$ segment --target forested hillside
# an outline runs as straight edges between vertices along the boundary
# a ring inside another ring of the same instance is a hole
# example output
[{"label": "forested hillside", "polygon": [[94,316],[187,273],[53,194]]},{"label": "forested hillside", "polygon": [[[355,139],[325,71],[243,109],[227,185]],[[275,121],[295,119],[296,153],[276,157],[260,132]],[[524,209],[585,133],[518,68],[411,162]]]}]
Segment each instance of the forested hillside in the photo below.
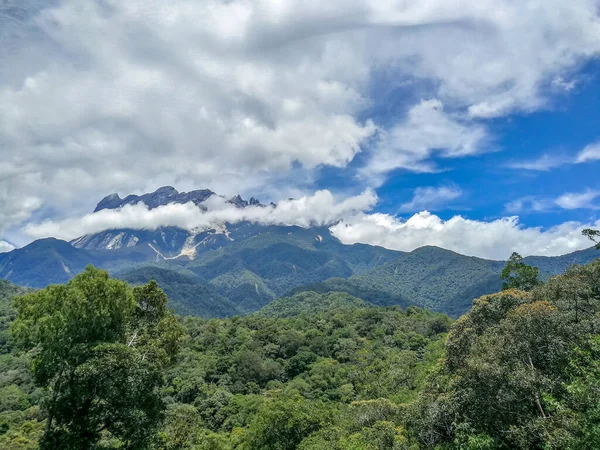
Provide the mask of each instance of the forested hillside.
[{"label": "forested hillside", "polygon": [[[254,312],[276,299],[304,291],[325,292],[344,292],[379,306],[414,305],[445,313],[456,318],[468,310],[474,298],[498,291],[501,287],[500,273],[506,262],[487,260],[463,255],[434,246],[426,246],[410,252],[401,252],[364,244],[344,245],[325,227],[269,226],[247,223],[241,223],[221,230],[210,230],[194,236],[200,241],[181,250],[189,233],[172,227],[154,231],[136,231],[132,246],[74,247],[80,244],[51,239],[42,239],[8,253],[0,253],[0,276],[16,284],[38,288],[57,283],[65,283],[90,264],[107,270],[114,276],[134,284],[141,284],[156,279],[169,296],[172,305],[179,314],[200,315],[204,317],[227,317]],[[526,257],[525,262],[539,268],[542,279],[561,273],[573,264],[585,264],[597,258],[599,253],[593,248],[555,257]],[[121,234],[114,231],[88,237],[93,240],[117,239]],[[172,244],[179,249],[172,257],[165,247]]]},{"label": "forested hillside", "polygon": [[[140,448],[214,450],[289,450],[544,449],[597,449],[600,439],[600,261],[571,269],[528,292],[511,289],[477,299],[471,311],[454,322],[447,316],[414,307],[380,307],[345,293],[300,293],[274,302],[252,315],[222,319],[180,317],[176,327],[161,307],[163,296],[153,283],[132,289],[94,269],[75,278],[68,286],[49,288],[16,302],[17,318],[12,330],[16,340],[5,340],[1,362],[0,448],[33,449],[53,436],[44,431],[54,404],[87,411],[94,428],[92,448]],[[48,341],[36,328],[43,323],[62,328],[52,354],[80,361],[70,376],[77,390],[60,388],[61,396],[56,397],[57,384],[45,384],[43,355]],[[81,335],[69,322],[87,323],[91,320],[101,320],[117,333],[94,335],[94,341],[81,340],[88,350],[81,354],[61,345],[63,334]],[[55,413],[53,428],[69,439],[79,439],[87,421]],[[108,380],[126,375],[156,389],[135,390],[127,381],[128,395],[116,403]],[[87,395],[97,399],[96,408],[86,409],[83,393],[95,386]],[[125,440],[123,430],[142,429],[136,423],[145,423],[143,433]],[[161,364],[144,370],[148,353]],[[108,357],[116,350],[130,356],[124,359]],[[69,306],[86,304],[84,316]],[[518,286],[520,265],[511,282]],[[95,298],[107,298],[97,310]],[[51,446],[46,448],[84,448],[75,446]],[[123,421],[118,427],[108,416]],[[14,311],[3,320],[14,320]]]}]

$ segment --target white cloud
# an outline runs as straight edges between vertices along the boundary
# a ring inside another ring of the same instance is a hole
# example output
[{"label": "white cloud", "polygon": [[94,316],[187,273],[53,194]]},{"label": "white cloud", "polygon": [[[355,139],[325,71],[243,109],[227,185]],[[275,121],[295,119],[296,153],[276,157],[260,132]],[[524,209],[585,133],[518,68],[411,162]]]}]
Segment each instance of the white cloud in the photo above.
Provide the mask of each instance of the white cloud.
[{"label": "white cloud", "polygon": [[564,209],[579,209],[584,208],[589,209],[593,209],[598,208],[592,202],[600,195],[599,191],[592,190],[588,190],[581,193],[566,193],[562,195],[555,200],[556,205]]},{"label": "white cloud", "polygon": [[600,142],[595,142],[584,147],[575,157],[567,155],[553,155],[545,154],[534,160],[512,162],[507,164],[507,167],[518,169],[522,169],[536,171],[549,171],[549,170],[562,165],[578,164],[593,161],[600,160]]},{"label": "white cloud", "polygon": [[575,80],[566,81],[562,76],[557,76],[552,80],[551,84],[553,87],[569,92],[574,89],[577,85],[577,81]]},{"label": "white cloud", "polygon": [[514,214],[526,211],[533,211],[537,212],[546,211],[552,208],[556,203],[550,199],[533,196],[526,196],[511,201],[505,204],[505,210],[509,213]]},{"label": "white cloud", "polygon": [[143,204],[125,206],[119,210],[104,210],[80,217],[58,221],[46,221],[25,226],[25,233],[34,238],[39,238],[51,236],[68,239],[109,229],[129,228],[140,229],[155,229],[162,226],[178,226],[189,230],[213,228],[226,222],[233,223],[248,221],[268,225],[331,226],[332,234],[347,244],[359,242],[397,250],[410,251],[424,245],[435,245],[469,255],[495,259],[506,259],[513,250],[525,255],[560,255],[579,249],[589,247],[589,242],[581,233],[581,228],[600,228],[600,221],[590,224],[571,222],[548,229],[520,226],[517,217],[508,217],[489,222],[469,220],[457,215],[446,221],[426,211],[415,214],[406,221],[394,216],[378,213],[369,213],[378,199],[373,191],[368,190],[361,194],[338,201],[329,191],[319,191],[310,196],[280,202],[277,207],[258,207],[236,208],[216,195],[205,201],[208,211],[204,212],[192,204],[170,204],[150,210]]},{"label": "white cloud", "polygon": [[571,160],[565,157],[545,154],[534,160],[514,162],[508,164],[507,167],[518,169],[522,169],[534,171],[548,171],[553,168],[558,167],[564,164],[571,164]]},{"label": "white cloud", "polygon": [[596,142],[588,145],[577,155],[575,162],[578,163],[582,163],[592,161],[600,160],[600,142]]},{"label": "white cloud", "polygon": [[295,225],[304,227],[329,225],[349,216],[372,209],[378,198],[371,189],[359,195],[339,201],[326,189],[305,197],[281,201],[276,207],[268,206],[249,206],[245,208],[238,208],[217,196],[212,196],[202,204],[208,209],[204,212],[192,203],[180,204],[170,204],[151,209],[142,203],[127,205],[118,210],[107,209],[80,217],[57,221],[48,220],[38,224],[28,224],[25,228],[25,233],[33,238],[54,237],[70,240],[85,235],[112,229],[132,228],[137,229],[155,229],[160,227],[173,226],[189,230],[198,229],[210,229],[226,223],[235,223],[247,221],[268,225]]},{"label": "white cloud", "polygon": [[422,101],[408,111],[406,119],[388,130],[381,133],[374,154],[366,166],[362,170],[363,175],[381,180],[381,175],[398,168],[425,172],[436,171],[435,166],[430,162],[431,154],[436,153],[445,158],[460,157],[474,154],[482,151],[482,145],[485,141],[486,133],[484,127],[460,121],[447,114],[441,101],[436,99]]},{"label": "white cloud", "polygon": [[447,207],[449,202],[462,196],[463,192],[458,186],[441,186],[439,187],[420,187],[415,189],[412,200],[410,202],[402,204],[399,210],[402,211],[417,211],[425,209],[430,210],[443,209]]},{"label": "white cloud", "polygon": [[332,227],[333,234],[346,244],[359,243],[378,245],[395,250],[410,251],[423,245],[434,245],[468,255],[500,260],[508,258],[512,252],[516,251],[523,255],[542,255],[551,256],[560,255],[573,251],[590,247],[590,241],[580,233],[585,227],[596,228],[600,227],[600,221],[592,224],[569,222],[547,229],[521,226],[517,217],[508,217],[489,222],[469,220],[459,216],[455,216],[448,220],[444,220],[424,210],[405,221],[386,214],[364,214],[350,218]]},{"label": "white cloud", "polygon": [[[207,187],[226,194],[248,193],[284,183],[296,189],[295,171],[311,172],[320,165],[345,167],[380,128],[383,136],[367,169],[381,178],[389,169],[434,170],[432,155],[459,156],[480,152],[485,130],[464,117],[486,118],[544,107],[551,80],[571,79],[571,71],[600,52],[600,24],[595,0],[520,2],[509,0],[457,0],[389,1],[343,0],[322,1],[266,0],[155,0],[52,0],[17,0],[0,3],[0,146],[3,158],[0,181],[0,219],[0,229],[26,219],[36,207],[43,205],[64,214],[66,209],[82,211],[108,192],[144,192],[158,185],[176,184],[184,189]],[[440,99],[415,105],[408,118],[385,130],[362,116],[370,105],[373,74],[384,72],[399,83],[410,80],[429,86],[428,98]],[[406,125],[424,128],[411,131]]]},{"label": "white cloud", "polygon": [[12,251],[12,250],[16,248],[11,244],[8,242],[1,240],[0,241],[0,253],[4,253]]}]

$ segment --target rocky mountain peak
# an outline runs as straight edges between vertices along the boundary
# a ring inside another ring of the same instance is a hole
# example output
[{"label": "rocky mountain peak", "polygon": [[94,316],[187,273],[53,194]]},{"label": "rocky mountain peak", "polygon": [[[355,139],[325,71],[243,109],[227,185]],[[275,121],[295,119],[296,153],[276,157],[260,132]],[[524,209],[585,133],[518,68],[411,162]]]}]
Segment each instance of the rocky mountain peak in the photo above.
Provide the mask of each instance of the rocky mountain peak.
[{"label": "rocky mountain peak", "polygon": [[[123,199],[116,193],[106,196],[99,202],[94,210],[96,212],[105,209],[117,209],[127,205],[132,205],[141,202],[148,206],[151,209],[168,204],[177,203],[181,204],[191,202],[199,206],[210,197],[217,194],[208,189],[195,190],[188,192],[180,192],[172,186],[163,186],[153,192],[140,195],[130,194]],[[263,206],[258,199],[253,197],[248,201],[245,200],[238,194],[227,201],[239,208],[250,206]]]},{"label": "rocky mountain peak", "polygon": [[117,193],[113,193],[103,198],[97,205],[94,212],[104,209],[111,209],[118,208],[122,200]]}]

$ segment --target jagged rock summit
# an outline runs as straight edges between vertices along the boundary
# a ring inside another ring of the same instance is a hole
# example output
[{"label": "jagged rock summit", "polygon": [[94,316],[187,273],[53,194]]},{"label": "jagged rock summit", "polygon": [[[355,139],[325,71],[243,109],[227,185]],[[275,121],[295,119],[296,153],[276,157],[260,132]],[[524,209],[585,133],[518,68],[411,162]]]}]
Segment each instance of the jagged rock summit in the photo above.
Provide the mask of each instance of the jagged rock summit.
[{"label": "jagged rock summit", "polygon": [[[93,234],[82,236],[71,241],[71,245],[77,248],[89,250],[117,250],[135,247],[139,249],[143,247],[149,249],[153,258],[160,260],[184,258],[194,259],[199,252],[205,251],[221,247],[234,239],[233,235],[238,238],[244,238],[262,231],[263,227],[259,225],[251,226],[247,223],[229,224],[215,224],[214,229],[199,229],[189,230],[176,227],[160,227],[156,229],[113,229]],[[103,198],[97,205],[94,212],[110,209],[118,209],[126,205],[144,204],[151,209],[170,204],[183,204],[191,202],[204,211],[208,209],[203,203],[214,195],[239,208],[254,207],[266,207],[257,199],[252,197],[248,200],[243,199],[239,194],[226,200],[225,196],[219,195],[209,189],[193,190],[189,192],[180,192],[172,186],[163,186],[153,192],[140,195],[131,194],[122,199],[116,192]],[[270,207],[277,207],[272,202]]]},{"label": "jagged rock summit", "polygon": [[[96,212],[106,209],[117,209],[127,205],[133,205],[142,202],[151,209],[173,203],[182,204],[192,202],[196,205],[199,206],[209,198],[217,194],[209,189],[194,190],[189,192],[180,192],[172,186],[163,186],[153,192],[140,195],[131,194],[122,199],[116,192],[105,197],[99,202],[94,210]],[[263,206],[258,199],[251,197],[249,201],[244,200],[239,194],[228,200],[228,202],[238,207],[257,206]]]},{"label": "jagged rock summit", "polygon": [[105,209],[116,209],[129,204],[136,204],[140,202],[144,203],[151,209],[171,203],[184,203],[193,202],[197,206],[216,193],[208,189],[196,190],[188,192],[178,192],[173,186],[164,186],[151,193],[147,193],[139,196],[134,194],[129,195],[123,199],[116,193],[111,194],[101,200],[97,205],[94,211],[95,212]]}]

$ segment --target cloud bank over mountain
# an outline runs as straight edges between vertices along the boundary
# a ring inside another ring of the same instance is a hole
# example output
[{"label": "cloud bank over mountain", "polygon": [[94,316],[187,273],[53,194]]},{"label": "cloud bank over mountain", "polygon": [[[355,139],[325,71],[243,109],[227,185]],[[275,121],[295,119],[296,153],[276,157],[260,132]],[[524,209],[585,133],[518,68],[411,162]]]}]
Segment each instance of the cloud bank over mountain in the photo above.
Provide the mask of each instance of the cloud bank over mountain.
[{"label": "cloud bank over mountain", "polygon": [[[225,223],[236,223],[247,221],[264,225],[298,226],[302,227],[319,226],[329,226],[332,234],[346,244],[361,243],[377,245],[396,250],[409,251],[425,245],[435,245],[469,255],[493,259],[506,259],[512,251],[518,251],[525,255],[537,255],[554,256],[590,247],[590,243],[581,233],[582,228],[600,226],[600,221],[592,224],[584,224],[572,222],[548,229],[521,226],[516,216],[488,222],[469,220],[457,215],[446,221],[426,211],[416,213],[406,220],[388,214],[371,213],[377,202],[377,197],[372,190],[344,199],[336,199],[331,192],[323,190],[310,196],[282,201],[276,206],[250,206],[239,208],[218,196],[212,196],[202,204],[204,211],[191,202],[182,204],[173,203],[150,209],[142,203],[124,206],[118,209],[106,209],[77,218],[28,224],[24,231],[33,238],[56,237],[69,240],[85,235],[113,229],[143,229],[154,230],[160,227],[177,227],[189,230],[203,230],[219,228]],[[442,188],[442,196],[447,194]]]}]

